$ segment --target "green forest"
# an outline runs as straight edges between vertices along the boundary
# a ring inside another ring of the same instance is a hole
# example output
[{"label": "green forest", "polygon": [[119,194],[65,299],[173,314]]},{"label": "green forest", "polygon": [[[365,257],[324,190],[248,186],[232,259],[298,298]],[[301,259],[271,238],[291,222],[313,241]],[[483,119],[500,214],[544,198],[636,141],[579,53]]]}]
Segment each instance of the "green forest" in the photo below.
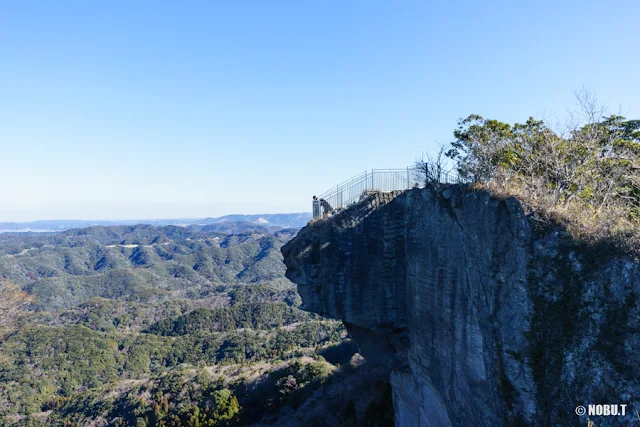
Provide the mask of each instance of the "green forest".
[{"label": "green forest", "polygon": [[4,291],[26,299],[19,312],[3,326],[0,347],[0,420],[3,425],[28,426],[62,425],[147,426],[205,426],[282,425],[285,419],[303,425],[393,425],[393,415],[387,371],[364,363],[341,323],[300,310],[300,297],[285,277],[279,248],[294,235],[296,230],[234,226],[232,235],[204,228],[133,226],[94,227],[47,234],[0,234],[0,273]]}]

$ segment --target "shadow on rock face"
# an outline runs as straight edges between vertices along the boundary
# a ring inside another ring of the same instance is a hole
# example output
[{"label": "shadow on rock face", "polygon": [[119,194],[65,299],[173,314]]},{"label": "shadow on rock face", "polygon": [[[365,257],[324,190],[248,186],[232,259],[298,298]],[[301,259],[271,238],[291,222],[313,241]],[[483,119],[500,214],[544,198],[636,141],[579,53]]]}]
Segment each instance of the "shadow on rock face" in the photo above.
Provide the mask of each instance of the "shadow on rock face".
[{"label": "shadow on rock face", "polygon": [[[498,200],[481,191],[470,191],[460,185],[437,190],[426,188],[393,193],[379,193],[330,218],[311,223],[282,248],[288,278],[297,284],[306,310],[343,320],[361,354],[370,361],[393,368],[396,415],[410,426],[415,419],[428,420],[434,425],[574,425],[576,402],[631,402],[639,397],[640,359],[632,350],[640,348],[639,264],[623,257],[601,257],[595,264],[593,250],[569,239],[567,234],[549,230],[543,236],[535,234],[517,199]],[[598,421],[599,426],[614,422],[607,419]]]}]

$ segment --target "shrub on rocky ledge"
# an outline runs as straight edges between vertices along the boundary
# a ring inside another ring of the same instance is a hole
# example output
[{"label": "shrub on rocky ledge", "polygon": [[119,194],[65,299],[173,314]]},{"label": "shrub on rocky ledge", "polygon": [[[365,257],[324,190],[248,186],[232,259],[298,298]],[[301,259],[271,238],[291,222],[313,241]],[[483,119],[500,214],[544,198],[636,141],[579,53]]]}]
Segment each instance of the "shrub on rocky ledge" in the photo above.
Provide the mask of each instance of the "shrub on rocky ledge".
[{"label": "shrub on rocky ledge", "polygon": [[445,154],[453,161],[460,176],[497,196],[516,196],[540,213],[539,217],[561,220],[576,237],[592,239],[614,237],[624,246],[636,249],[640,246],[640,147],[640,120],[629,120],[617,115],[603,115],[589,96],[581,98],[584,113],[580,125],[569,125],[564,132],[555,131],[543,121],[530,118],[524,123],[509,124],[474,114],[460,120],[454,134],[456,139]]}]

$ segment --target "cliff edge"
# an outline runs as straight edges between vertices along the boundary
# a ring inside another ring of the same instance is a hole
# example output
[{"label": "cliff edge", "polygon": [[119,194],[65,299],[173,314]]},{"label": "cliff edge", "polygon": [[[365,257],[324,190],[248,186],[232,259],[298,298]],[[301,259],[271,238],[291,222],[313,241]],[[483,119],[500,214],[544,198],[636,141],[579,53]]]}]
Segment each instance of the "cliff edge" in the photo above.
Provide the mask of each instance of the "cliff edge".
[{"label": "cliff edge", "polygon": [[482,191],[471,191],[462,186],[450,186],[437,190],[429,188],[377,194],[328,219],[312,222],[282,249],[289,279],[297,284],[306,310],[342,320],[365,359],[390,367],[397,426],[492,426],[515,425],[558,426],[587,425],[588,415],[576,416],[576,406],[592,404],[626,404],[626,416],[590,417],[598,427],[639,422],[634,407],[640,408],[640,263],[604,244],[590,245],[575,241],[559,227],[538,227],[515,198],[499,200]]}]

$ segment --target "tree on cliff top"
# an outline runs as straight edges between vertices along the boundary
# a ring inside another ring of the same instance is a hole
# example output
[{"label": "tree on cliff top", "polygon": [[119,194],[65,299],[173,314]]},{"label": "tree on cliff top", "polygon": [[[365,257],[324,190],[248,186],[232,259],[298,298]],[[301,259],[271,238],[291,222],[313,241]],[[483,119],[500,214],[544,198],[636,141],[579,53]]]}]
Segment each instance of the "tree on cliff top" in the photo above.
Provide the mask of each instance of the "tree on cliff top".
[{"label": "tree on cliff top", "polygon": [[455,161],[459,175],[497,193],[517,196],[533,206],[579,225],[581,229],[603,234],[632,233],[640,224],[640,120],[628,120],[619,115],[603,115],[603,110],[596,108],[593,98],[588,95],[579,98],[582,108],[582,124],[568,126],[564,132],[555,132],[544,122],[530,117],[525,123],[510,124],[473,114],[460,120],[454,134],[455,140],[446,155]]}]

